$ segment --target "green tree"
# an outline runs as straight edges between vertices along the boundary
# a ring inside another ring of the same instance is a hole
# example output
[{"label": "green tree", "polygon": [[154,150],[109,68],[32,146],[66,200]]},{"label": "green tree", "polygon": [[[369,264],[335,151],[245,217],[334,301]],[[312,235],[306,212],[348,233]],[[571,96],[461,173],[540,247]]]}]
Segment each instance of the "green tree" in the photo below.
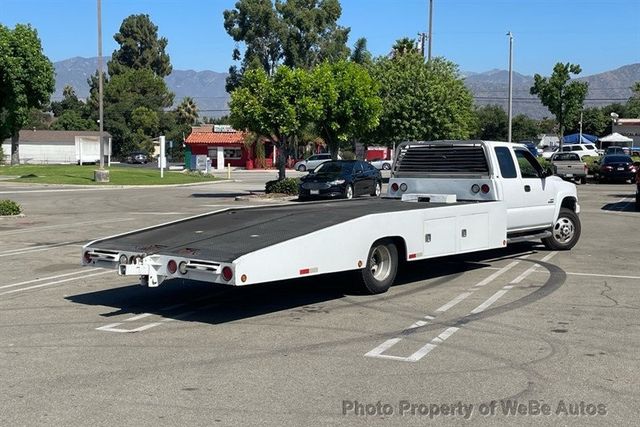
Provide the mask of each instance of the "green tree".
[{"label": "green tree", "polygon": [[11,137],[11,165],[19,164],[19,131],[28,122],[32,107],[41,109],[49,100],[54,88],[54,73],[53,66],[47,57],[43,54],[40,40],[35,29],[28,25],[17,24],[13,30],[0,24],[0,142],[7,137]]},{"label": "green tree", "polygon": [[498,141],[506,141],[508,130],[508,118],[507,114],[501,106],[497,105],[488,105],[476,108],[475,113],[476,118],[475,122],[476,126],[475,132],[473,133],[472,138],[476,139]]},{"label": "green tree", "polygon": [[323,105],[323,111],[316,125],[321,136],[327,144],[334,160],[337,158],[339,148],[344,148],[346,143],[355,138],[361,137],[374,129],[379,123],[379,117],[382,109],[381,100],[378,94],[378,86],[365,68],[352,62],[344,61],[332,62],[326,62],[316,68],[312,74],[312,80],[317,87],[315,91]]},{"label": "green tree", "polygon": [[279,66],[271,77],[262,69],[250,70],[245,73],[242,80],[242,85],[231,94],[231,99],[229,104],[231,112],[230,117],[231,124],[237,129],[245,129],[267,138],[278,147],[278,158],[279,180],[285,179],[285,165],[286,157],[285,153],[293,136],[301,133],[304,128],[318,119],[322,113],[322,102],[314,92],[315,86],[312,81],[310,72],[300,69],[292,69],[286,66]]},{"label": "green tree", "polygon": [[[53,119],[50,113],[44,111],[38,108],[32,108],[29,113],[29,116],[26,123],[23,125],[23,129],[27,129],[44,130],[50,129]],[[43,108],[46,110],[46,106]]]},{"label": "green tree", "polygon": [[66,110],[53,123],[50,128],[53,130],[74,130],[79,131],[92,130],[97,130],[98,127],[97,123],[89,119],[83,118],[80,113],[74,110]]},{"label": "green tree", "polygon": [[394,142],[410,140],[464,139],[469,137],[474,128],[473,98],[470,92],[465,86],[456,65],[441,58],[436,58],[427,63],[419,53],[408,53],[394,58],[379,58],[373,68],[373,80],[379,82],[383,108],[379,126],[369,137],[370,141],[390,146]]},{"label": "green tree", "polygon": [[631,89],[632,89],[632,95],[627,103],[627,107],[626,112],[629,118],[640,118],[640,82],[635,82]]},{"label": "green tree", "polygon": [[142,14],[128,16],[121,24],[119,32],[114,35],[114,39],[121,47],[112,53],[112,58],[108,63],[108,69],[111,77],[131,69],[151,69],[157,77],[166,77],[171,73],[172,69],[169,55],[165,52],[168,42],[166,38],[158,38],[158,27],[152,23],[149,15]]},{"label": "green tree", "polygon": [[361,65],[370,66],[373,62],[371,53],[367,50],[367,42],[366,38],[359,38],[356,42],[350,57],[351,61]]},{"label": "green tree", "polygon": [[517,141],[531,140],[535,139],[540,132],[540,127],[538,121],[527,116],[523,114],[518,114],[513,118],[512,125],[512,141],[519,142]]},{"label": "green tree", "polygon": [[78,99],[78,98],[73,87],[69,85],[66,85],[63,90],[63,99],[60,101],[55,101],[51,103],[51,110],[56,117],[61,116],[64,112],[69,111],[74,111],[81,115],[85,112],[86,104]]},{"label": "green tree", "polygon": [[276,0],[275,6],[281,17],[282,23],[282,41],[284,64],[293,67],[299,67],[310,69],[326,60],[335,61],[346,59],[350,52],[346,45],[350,29],[338,25],[337,22],[343,12],[339,0]]},{"label": "green tree", "polygon": [[559,129],[560,145],[562,148],[564,132],[567,127],[576,122],[581,110],[588,91],[588,83],[575,80],[571,81],[571,74],[578,75],[581,71],[580,66],[576,64],[564,63],[557,63],[554,67],[552,75],[548,78],[537,74],[534,77],[534,84],[530,89],[531,95],[537,95],[542,102],[556,118]]},{"label": "green tree", "polygon": [[[105,107],[104,112],[105,128],[113,137],[113,150],[115,155],[125,155],[130,151],[144,148],[137,146],[137,142],[142,141],[141,137],[134,135],[142,124],[146,132],[152,132],[154,128],[147,126],[147,122],[141,120],[142,114],[151,111],[159,117],[162,110],[171,106],[173,101],[173,94],[169,92],[163,79],[155,75],[151,69],[132,69],[111,77],[104,89],[104,101]],[[143,133],[150,139],[155,135]]]},{"label": "green tree", "polygon": [[[605,115],[604,111],[600,108],[595,107],[593,108],[587,108],[583,110],[582,119],[582,132],[588,134],[596,135],[596,136],[604,134],[610,121],[609,114]],[[578,121],[570,127],[570,132],[575,133],[579,132],[580,128],[580,119],[578,116]]]},{"label": "green tree", "polygon": [[[282,57],[281,22],[274,7],[272,0],[238,0],[235,5],[235,9],[223,11],[224,21],[224,28],[237,44],[244,43],[244,55],[239,69],[237,65],[230,67],[227,82],[227,91],[230,92],[240,84],[242,74],[248,69],[261,67],[268,75],[272,74]],[[232,57],[234,61],[240,60],[242,56],[238,46],[233,51]]]},{"label": "green tree", "polygon": [[[273,0],[237,0],[234,9],[224,11],[224,28],[238,45],[232,52],[233,61],[241,61],[239,65],[230,67],[226,85],[227,91],[231,92],[240,85],[243,74],[250,69],[262,68],[268,75],[272,75],[277,67],[282,63],[291,67],[301,67],[309,69],[325,60],[333,61],[347,58],[350,50],[346,46],[349,30],[336,24],[342,12],[339,0],[276,0],[274,5]],[[244,54],[240,48],[241,42],[244,46]]]},{"label": "green tree", "polygon": [[557,130],[558,128],[556,120],[552,118],[545,117],[539,121],[538,124],[540,131],[540,133],[545,134],[557,134]]}]

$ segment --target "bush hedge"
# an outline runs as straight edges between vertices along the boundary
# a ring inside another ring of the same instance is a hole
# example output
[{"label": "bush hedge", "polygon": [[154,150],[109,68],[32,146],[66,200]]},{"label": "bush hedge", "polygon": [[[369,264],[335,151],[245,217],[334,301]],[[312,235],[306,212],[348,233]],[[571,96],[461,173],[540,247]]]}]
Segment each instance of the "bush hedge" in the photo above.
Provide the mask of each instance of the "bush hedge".
[{"label": "bush hedge", "polygon": [[273,193],[277,193],[291,195],[298,195],[298,189],[300,182],[300,180],[296,178],[286,178],[283,180],[278,180],[268,181],[265,186],[265,192],[268,194]]},{"label": "bush hedge", "polygon": [[20,205],[15,202],[11,200],[5,200],[0,200],[0,216],[17,215],[21,213],[21,209]]}]

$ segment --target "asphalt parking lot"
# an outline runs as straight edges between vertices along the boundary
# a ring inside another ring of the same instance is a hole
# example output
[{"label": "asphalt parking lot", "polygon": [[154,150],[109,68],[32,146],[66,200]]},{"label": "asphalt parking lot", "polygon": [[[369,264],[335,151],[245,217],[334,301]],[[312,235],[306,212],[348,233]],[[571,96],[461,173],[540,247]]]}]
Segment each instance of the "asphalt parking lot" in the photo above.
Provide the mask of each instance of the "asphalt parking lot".
[{"label": "asphalt parking lot", "polygon": [[111,271],[80,267],[80,246],[93,239],[222,208],[263,202],[234,200],[237,195],[261,188],[264,176],[253,174],[234,182],[181,187],[94,189],[0,183],[0,199],[10,198],[22,204],[26,217],[0,219],[0,375],[3,391],[0,395],[0,425],[293,425],[378,424],[405,425],[481,423],[485,424],[634,425],[640,413],[639,357],[640,213],[633,210],[633,185],[579,185],[583,238],[571,252],[550,252],[537,244],[521,244],[503,250],[409,264],[387,294],[368,296],[352,291],[349,275],[333,275],[240,288],[172,281],[150,290]]}]

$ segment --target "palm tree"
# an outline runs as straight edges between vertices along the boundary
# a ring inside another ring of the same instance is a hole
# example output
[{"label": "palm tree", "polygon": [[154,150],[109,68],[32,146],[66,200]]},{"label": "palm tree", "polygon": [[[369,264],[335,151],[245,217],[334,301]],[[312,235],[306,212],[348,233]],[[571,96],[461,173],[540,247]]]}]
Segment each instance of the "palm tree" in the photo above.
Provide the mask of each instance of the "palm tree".
[{"label": "palm tree", "polygon": [[191,125],[195,124],[199,118],[197,106],[193,98],[189,97],[184,97],[182,101],[178,106],[176,110],[180,121],[186,124]]},{"label": "palm tree", "polygon": [[391,57],[397,57],[412,52],[418,52],[415,44],[415,40],[405,37],[396,41],[392,48]]}]

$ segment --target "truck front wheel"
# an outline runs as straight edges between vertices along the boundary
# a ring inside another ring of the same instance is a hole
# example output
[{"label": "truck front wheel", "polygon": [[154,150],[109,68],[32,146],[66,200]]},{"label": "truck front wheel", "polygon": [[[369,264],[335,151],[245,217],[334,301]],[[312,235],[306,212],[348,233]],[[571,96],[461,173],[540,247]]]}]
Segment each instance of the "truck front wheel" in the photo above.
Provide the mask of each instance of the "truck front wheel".
[{"label": "truck front wheel", "polygon": [[558,218],[551,231],[551,236],[546,238],[542,239],[543,244],[549,249],[554,250],[569,250],[577,244],[581,233],[581,225],[578,215],[570,209],[566,208],[561,208]]},{"label": "truck front wheel", "polygon": [[371,294],[376,294],[386,292],[394,281],[396,276],[398,265],[398,252],[394,243],[387,239],[383,239],[374,243],[370,249],[367,261],[366,267],[358,272],[363,286],[366,291]]}]

